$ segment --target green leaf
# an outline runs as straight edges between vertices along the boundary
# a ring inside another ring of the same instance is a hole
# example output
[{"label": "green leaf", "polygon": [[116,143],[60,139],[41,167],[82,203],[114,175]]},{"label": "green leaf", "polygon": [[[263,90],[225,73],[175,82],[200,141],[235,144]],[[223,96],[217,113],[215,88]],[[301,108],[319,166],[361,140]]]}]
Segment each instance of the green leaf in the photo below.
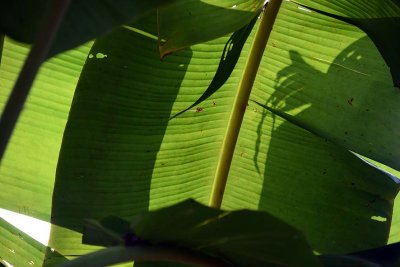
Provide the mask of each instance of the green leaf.
[{"label": "green leaf", "polygon": [[159,43],[159,50],[162,58],[176,51],[193,45],[220,37],[235,31],[246,26],[260,11],[265,1],[259,0],[244,0],[246,1],[230,0],[219,1],[213,0],[202,1],[194,0],[183,0],[181,1],[176,1],[170,5],[163,7],[152,13],[130,24],[134,28],[139,29],[157,38]]},{"label": "green leaf", "polygon": [[205,1],[191,0],[179,1],[158,11],[158,19],[159,49],[162,58],[167,55],[175,51],[192,45],[198,43],[204,42],[227,34],[245,26],[258,13],[259,13],[264,2],[263,0],[248,0],[244,1],[230,0],[209,0]]},{"label": "green leaf", "polygon": [[286,223],[266,213],[246,210],[226,212],[204,206],[189,200],[176,205],[142,215],[132,226],[134,232],[139,238],[155,243],[165,243],[190,248],[221,257],[238,266],[267,266],[272,265],[281,266],[318,266],[317,261],[302,234]]},{"label": "green leaf", "polygon": [[[388,176],[353,155],[347,149],[399,169],[398,92],[392,85],[389,69],[371,41],[356,27],[314,12],[308,12],[292,2],[284,1],[258,72],[251,99],[297,119],[297,125],[271,113],[250,102],[242,126],[230,172],[223,203],[225,209],[247,208],[265,210],[302,231],[314,250],[321,253],[344,253],[384,245],[387,241],[392,215],[393,202],[399,186]],[[97,248],[80,245],[83,218],[99,219],[112,214],[130,220],[135,213],[169,205],[190,197],[204,203],[208,203],[213,187],[214,177],[233,103],[258,26],[257,22],[245,45],[230,78],[210,99],[172,120],[168,119],[197,100],[212,82],[228,37],[224,37],[180,51],[160,62],[154,40],[127,29],[120,29],[97,40],[80,78],[61,150],[53,201],[51,245],[64,256],[80,255]],[[0,203],[15,210],[27,205],[29,214],[49,218],[51,186],[59,143],[69,104],[64,105],[54,133],[47,132],[52,126],[52,114],[44,101],[38,101],[26,110],[27,125],[39,125],[25,136],[17,133],[1,167],[3,197]],[[73,88],[77,78],[73,75],[63,83],[57,83],[64,78],[60,73],[69,73],[65,67],[45,75],[56,79],[48,81],[56,87],[49,98],[54,105],[65,88]],[[17,71],[11,62],[8,67],[13,76]],[[37,99],[47,96],[43,87]],[[20,201],[26,201],[24,206],[13,199],[16,194]],[[64,62],[75,62],[73,56]]]},{"label": "green leaf", "polygon": [[225,45],[220,61],[218,68],[213,79],[208,87],[204,93],[192,104],[187,108],[172,116],[173,118],[195,107],[200,104],[207,99],[219,89],[220,89],[230,76],[239,58],[244,45],[257,20],[258,14],[249,24],[243,27],[234,33],[232,35],[229,39]]},{"label": "green leaf", "polygon": [[14,266],[27,266],[35,264],[40,264],[43,260],[46,247],[14,227],[2,219],[0,217],[0,229],[1,235],[0,250],[1,252],[0,257],[0,261],[4,259],[6,261]]},{"label": "green leaf", "polygon": [[[74,90],[82,67],[90,47],[89,44],[67,53],[59,56],[46,63],[41,69],[16,130],[0,168],[0,182],[2,186],[0,193],[1,207],[48,221],[50,217],[51,196],[54,183],[55,170],[63,132],[67,118]],[[4,45],[0,74],[1,94],[1,107],[2,109],[27,53],[29,48],[6,39]],[[24,196],[16,202],[14,196]]]},{"label": "green leaf", "polygon": [[[140,212],[169,205],[190,197],[205,204],[209,201],[221,148],[237,88],[258,26],[258,22],[243,49],[237,64],[228,80],[210,99],[172,120],[170,116],[182,110],[198,99],[210,84],[219,65],[222,52],[229,37],[224,37],[177,52],[160,62],[152,39],[128,29],[121,29],[96,41],[81,76],[75,95],[60,155],[53,204],[53,228],[50,244],[66,255],[75,255],[92,251],[92,247],[80,246],[83,218],[100,219],[111,214],[127,219]],[[386,244],[389,232],[393,203],[399,186],[388,176],[358,158],[344,148],[334,144],[259,108],[249,102],[231,167],[223,203],[225,209],[247,208],[264,210],[292,224],[303,232],[313,249],[321,253],[341,253],[366,249]],[[361,38],[365,35],[355,27],[300,10],[292,2],[284,2],[252,90],[252,98],[264,104],[270,97],[279,103],[284,100],[292,115],[301,118],[307,117],[319,127],[329,127],[353,142],[352,135],[345,135],[338,121],[350,122],[347,127],[367,129],[365,135],[380,142],[396,142],[395,130],[387,132],[384,139],[375,125],[394,118],[376,112],[374,117],[357,116],[348,102],[346,82],[356,79],[355,84],[351,84],[360,94],[354,101],[370,96],[375,91],[361,90],[380,82],[391,88],[388,72],[381,58],[371,42]],[[317,60],[311,62],[312,68],[304,64],[304,70],[296,68],[304,77],[286,71],[292,64],[290,51],[296,48],[300,53],[320,58],[323,44],[340,40],[342,45],[335,43],[326,56],[328,60],[342,59],[341,52],[349,45],[349,51],[361,47],[369,57],[362,60],[364,68],[377,70],[376,75],[364,80],[364,76],[351,72],[337,73],[337,65]],[[331,66],[335,69],[332,81],[343,85],[337,97],[331,97],[320,88],[337,89],[324,86],[325,72]],[[308,94],[285,87],[280,87],[276,77],[285,73],[288,83],[300,79]],[[337,100],[350,116],[330,110],[336,107]],[[369,106],[371,110],[381,108],[383,114],[397,106]],[[323,103],[315,102],[309,95],[324,99]],[[361,148],[369,144],[359,141],[356,147]],[[310,31],[299,35],[307,26]],[[386,146],[395,154],[395,147]],[[99,52],[104,58],[95,58]],[[382,154],[378,145],[376,154]]]},{"label": "green leaf", "polygon": [[[93,46],[83,71],[70,112],[70,121],[76,120],[77,124],[69,124],[64,135],[65,144],[60,155],[55,191],[52,222],[62,227],[54,227],[51,244],[69,255],[76,255],[81,240],[82,218],[100,219],[108,215],[114,215],[125,218],[148,209],[151,174],[156,163],[155,157],[160,148],[173,103],[192,54],[191,50],[182,50],[178,56],[172,55],[161,62],[153,40],[124,28],[122,28],[106,37],[98,39]],[[88,114],[81,114],[80,108],[91,110]],[[126,203],[125,209],[117,208],[122,201]],[[97,91],[93,96],[91,90],[87,90],[86,85]],[[78,166],[86,161],[84,169]],[[100,53],[105,56],[101,58],[95,57]],[[71,188],[70,192],[66,194],[65,188]],[[160,92],[158,85],[162,85],[163,90]],[[63,239],[70,235],[69,242]],[[57,235],[63,231],[66,235]],[[120,159],[112,160],[119,155]],[[164,69],[159,66],[169,66]],[[82,149],[77,151],[73,147]],[[142,89],[137,91],[139,85]],[[76,212],[79,205],[80,211]],[[86,247],[87,251],[93,250]],[[160,162],[156,164],[162,166]],[[217,49],[216,54],[220,53]]]},{"label": "green leaf", "polygon": [[[355,241],[354,235],[371,237],[372,231],[359,232],[355,222],[362,218],[370,218],[370,225],[378,226],[377,216],[392,218],[372,214],[379,209],[373,196],[391,190],[385,189],[377,194],[377,189],[387,182],[378,175],[363,171],[364,167],[346,152],[338,150],[327,141],[331,140],[348,149],[385,163],[398,164],[397,144],[398,140],[397,120],[399,95],[398,90],[391,85],[389,72],[377,50],[369,39],[355,27],[316,13],[302,10],[292,3],[286,3],[281,10],[256,79],[251,98],[296,119],[298,127],[250,102],[238,142],[224,199],[226,207],[234,209],[247,205],[267,210],[289,222],[295,222],[298,229],[306,229],[312,247],[322,253],[333,253],[332,248],[338,253],[362,250],[360,241]],[[362,183],[367,197],[358,204],[353,200]],[[328,241],[320,247],[314,246],[313,236],[318,236],[321,232]],[[350,220],[350,211],[342,207],[348,207],[361,216]],[[344,173],[346,168],[340,162],[346,158],[350,166],[348,170],[351,175]],[[348,239],[346,247],[339,248],[337,239]],[[315,133],[323,139],[316,140],[305,129]],[[356,182],[352,175],[365,177]],[[337,225],[331,228],[326,226],[335,221]],[[364,182],[371,183],[367,188]],[[397,194],[395,189],[391,198]],[[259,194],[262,198],[253,198]],[[318,185],[318,190],[311,189]],[[383,246],[387,241],[381,240]]]},{"label": "green leaf", "polygon": [[[173,247],[190,249],[225,260],[236,266],[319,266],[319,263],[301,233],[286,223],[264,212],[245,210],[227,212],[204,206],[192,200],[188,200],[166,208],[142,214],[134,219],[131,234],[137,236],[138,242],[131,245],[135,246],[143,242],[148,242],[156,246],[161,245],[166,245]],[[84,239],[94,239],[98,238],[98,233],[89,232],[84,234]],[[105,235],[115,229],[106,226],[103,222]],[[109,245],[108,241],[101,245]],[[125,232],[125,226],[120,231]],[[125,233],[120,238],[127,237]]]},{"label": "green leaf", "polygon": [[397,37],[400,27],[400,0],[374,0],[366,2],[361,0],[353,1],[335,1],[334,3],[324,0],[315,1],[305,0],[298,0],[298,2],[312,10],[331,17],[354,25],[365,31],[372,40],[382,55],[386,63],[390,68],[391,73],[393,80],[394,86],[400,88],[400,57],[398,53],[400,46],[400,41]]},{"label": "green leaf", "polygon": [[57,255],[57,258],[63,258],[56,251],[48,249],[48,248],[20,230],[11,225],[7,222],[0,218],[0,230],[1,234],[0,251],[0,260],[6,260],[10,264],[14,266],[30,266],[41,265],[43,261],[45,253],[47,249],[49,254]]},{"label": "green leaf", "polygon": [[[129,222],[120,218],[114,216],[110,216],[100,220],[102,221],[89,220],[85,223],[83,231],[84,234],[82,239],[82,243],[91,245],[104,246],[127,245],[136,241],[135,237],[132,233]],[[132,237],[132,240],[129,239]]]},{"label": "green leaf", "polygon": [[[58,155],[61,144],[62,137],[74,91],[81,70],[91,45],[87,44],[65,54],[61,54],[43,65],[33,87],[27,103],[23,112],[0,167],[0,183],[3,187],[0,191],[0,199],[1,207],[47,221],[50,221],[51,200]],[[28,52],[28,47],[14,42],[6,38],[5,40],[0,71],[0,108],[3,109],[5,102]],[[15,196],[21,196],[16,202]]]},{"label": "green leaf", "polygon": [[302,122],[302,127],[350,150],[382,163],[395,169],[400,169],[399,161],[400,155],[396,148],[399,138],[397,126],[400,113],[396,104],[400,99],[400,93],[389,81],[389,71],[377,50],[366,35],[350,25],[317,13],[301,10],[296,4],[290,3],[287,9],[282,10],[269,46],[271,63],[266,60],[261,63],[258,78],[255,82],[252,99],[291,116]]},{"label": "green leaf", "polygon": [[[53,55],[80,45],[102,34],[109,32],[122,24],[130,22],[160,6],[171,1],[168,0],[159,0],[137,1],[128,0],[116,1],[77,0],[72,1],[58,32],[49,55]],[[0,33],[5,34],[19,41],[29,43],[33,43],[37,34],[38,28],[50,1],[43,0],[35,1],[17,0],[19,1],[1,1],[0,24]]]},{"label": "green leaf", "polygon": [[[0,167],[0,207],[47,221],[50,221],[52,195],[58,155],[61,145],[62,137],[74,91],[82,67],[90,47],[90,43],[68,52],[59,55],[43,65],[33,87],[32,91],[7,150]],[[16,43],[5,37],[0,70],[0,108],[3,108],[10,91],[28,52],[28,47]],[[10,254],[7,247],[1,247],[0,256],[10,263],[23,261],[21,254]],[[40,265],[46,251],[45,248],[35,251],[35,262]],[[19,250],[31,252],[31,244],[22,240],[18,244]],[[59,254],[49,251],[49,258],[56,254],[58,258],[64,259]],[[25,262],[13,266],[28,266]],[[2,235],[0,243],[4,242]]]}]

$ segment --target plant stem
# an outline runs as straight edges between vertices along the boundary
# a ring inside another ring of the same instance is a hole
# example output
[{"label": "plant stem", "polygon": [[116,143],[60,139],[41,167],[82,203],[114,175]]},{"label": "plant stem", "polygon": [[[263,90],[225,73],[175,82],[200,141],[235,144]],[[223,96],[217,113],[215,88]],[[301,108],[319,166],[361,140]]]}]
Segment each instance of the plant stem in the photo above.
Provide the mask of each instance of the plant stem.
[{"label": "plant stem", "polygon": [[282,0],[270,0],[264,11],[254,40],[245,67],[234,102],[232,110],[220,155],[210,199],[209,205],[216,208],[220,208],[222,203],[223,196],[235,148],[242,122],[253,84],[256,77],[259,66],[274,23],[280,7]]},{"label": "plant stem", "polygon": [[1,116],[0,125],[0,161],[1,161],[7,146],[9,140],[23,107],[40,66],[45,59],[52,44],[59,27],[68,8],[71,0],[52,0],[38,32],[37,37],[26,60],[19,76],[9,97],[6,105]]},{"label": "plant stem", "polygon": [[79,267],[83,266],[88,267],[99,267],[108,266],[114,264],[132,261],[139,262],[157,262],[155,261],[172,262],[186,264],[194,266],[221,267],[226,267],[227,265],[223,262],[203,254],[198,253],[181,249],[157,246],[141,245],[135,246],[117,246],[111,247],[85,255],[60,265],[58,267]]}]

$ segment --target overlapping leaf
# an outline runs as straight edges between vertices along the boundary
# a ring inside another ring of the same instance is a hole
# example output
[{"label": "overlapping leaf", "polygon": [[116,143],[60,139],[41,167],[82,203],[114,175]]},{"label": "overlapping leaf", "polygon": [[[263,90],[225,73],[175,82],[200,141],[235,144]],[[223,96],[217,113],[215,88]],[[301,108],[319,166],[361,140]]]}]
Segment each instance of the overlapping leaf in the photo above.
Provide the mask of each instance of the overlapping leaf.
[{"label": "overlapping leaf", "polygon": [[[130,227],[121,220],[114,219],[112,224],[103,221],[103,228],[89,228],[84,234],[84,240],[90,244],[101,245],[109,245],[109,242],[99,242],[99,236],[108,239],[110,231],[116,236],[120,235],[123,240],[130,236],[138,238],[129,245],[134,246],[143,243],[189,249],[209,255],[236,266],[319,266],[319,262],[313,254],[304,237],[300,232],[284,222],[267,213],[247,210],[242,210],[227,212],[204,206],[191,200],[187,200],[172,206],[151,212],[142,214],[136,217]],[[124,241],[121,245],[128,245]]]},{"label": "overlapping leaf", "polygon": [[187,1],[177,2],[158,11],[158,33],[160,40],[160,52],[162,57],[175,51],[182,48],[222,36],[232,32],[246,25],[260,11],[264,1],[260,0],[232,1],[233,0],[217,1],[213,0],[201,1],[193,0]]},{"label": "overlapping leaf", "polygon": [[[157,0],[139,1],[125,0],[116,2],[108,0],[104,1],[73,0],[70,5],[51,48],[50,55],[52,55],[72,48],[82,44],[123,24],[128,23],[159,7],[173,1],[169,0]],[[18,0],[20,1],[0,1],[0,34],[6,34],[19,41],[30,43],[34,42],[41,23],[51,1],[44,0],[34,1]]]},{"label": "overlapping leaf", "polygon": [[157,36],[161,58],[163,58],[169,54],[192,45],[220,37],[235,31],[245,26],[261,11],[264,1],[260,0],[247,0],[243,1],[231,0],[218,1],[214,0],[201,1],[195,0],[182,0],[163,7],[139,20],[129,25],[151,34],[155,37]]}]

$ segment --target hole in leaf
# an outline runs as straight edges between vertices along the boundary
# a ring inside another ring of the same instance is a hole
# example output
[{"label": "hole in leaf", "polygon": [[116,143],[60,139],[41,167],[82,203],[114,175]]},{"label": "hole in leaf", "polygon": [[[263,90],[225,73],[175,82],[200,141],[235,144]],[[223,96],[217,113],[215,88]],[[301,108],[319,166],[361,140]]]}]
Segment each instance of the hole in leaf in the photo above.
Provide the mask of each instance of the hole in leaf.
[{"label": "hole in leaf", "polygon": [[371,219],[377,221],[382,222],[386,222],[387,220],[387,218],[380,216],[372,216]]},{"label": "hole in leaf", "polygon": [[97,53],[96,56],[97,59],[100,59],[107,58],[107,55],[102,53]]}]

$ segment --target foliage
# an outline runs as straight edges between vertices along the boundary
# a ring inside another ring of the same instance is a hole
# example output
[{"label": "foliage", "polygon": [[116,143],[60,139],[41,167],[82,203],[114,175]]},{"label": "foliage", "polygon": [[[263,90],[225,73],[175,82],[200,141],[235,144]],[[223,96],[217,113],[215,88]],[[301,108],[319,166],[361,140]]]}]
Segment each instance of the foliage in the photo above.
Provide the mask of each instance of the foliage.
[{"label": "foliage", "polygon": [[[242,217],[234,225],[250,224],[243,231],[261,230],[275,219],[290,229],[298,229],[326,266],[342,266],[349,263],[382,264],[369,258],[376,251],[340,256],[335,254],[365,250],[399,241],[398,211],[393,213],[394,200],[400,187],[396,176],[400,159],[398,122],[400,115],[398,82],[399,62],[397,52],[400,45],[396,33],[399,28],[400,4],[399,0],[344,1],[283,1],[270,36],[266,29],[274,24],[272,7],[280,1],[272,1],[258,20],[264,0],[183,1],[126,1],[124,5],[109,1],[72,1],[48,55],[54,55],[96,37],[95,41],[54,56],[42,65],[0,167],[1,207],[52,222],[49,249],[26,237],[21,241],[16,229],[1,220],[4,242],[0,242],[0,256],[17,266],[29,263],[51,266],[99,248],[81,244],[83,222],[85,218],[100,220],[112,214],[129,222],[139,213],[175,204],[188,198],[226,210],[248,209],[261,211],[250,214],[267,218],[264,223]],[[34,42],[41,19],[52,12],[42,8],[52,1],[39,1],[34,7],[37,12],[30,12],[32,4],[21,1],[1,3],[0,32],[24,42]],[[29,48],[5,37],[0,69],[1,103],[3,108]],[[265,238],[277,240],[275,249],[290,231],[280,230]],[[288,259],[297,252],[289,246],[286,251],[279,249],[282,259]],[[164,219],[152,220],[153,227],[162,230]],[[168,212],[171,220],[180,213],[172,206]],[[236,262],[251,261],[242,255]],[[250,102],[241,92],[248,90]],[[179,236],[175,230],[168,239]],[[204,236],[217,237],[217,232]]]},{"label": "foliage", "polygon": [[[116,235],[123,232],[118,245],[125,245],[130,242],[134,246],[143,243],[171,246],[199,251],[217,258],[219,257],[226,260],[228,264],[235,266],[267,266],[271,265],[294,266],[319,266],[305,239],[300,232],[284,222],[266,213],[244,210],[229,212],[224,212],[220,210],[207,207],[189,200],[173,206],[141,215],[135,218],[127,231],[124,226],[128,224],[110,218],[103,223],[105,228],[113,226]],[[86,231],[83,241],[88,244],[99,245],[111,245],[96,231]],[[287,255],[288,250],[294,252]]]}]

